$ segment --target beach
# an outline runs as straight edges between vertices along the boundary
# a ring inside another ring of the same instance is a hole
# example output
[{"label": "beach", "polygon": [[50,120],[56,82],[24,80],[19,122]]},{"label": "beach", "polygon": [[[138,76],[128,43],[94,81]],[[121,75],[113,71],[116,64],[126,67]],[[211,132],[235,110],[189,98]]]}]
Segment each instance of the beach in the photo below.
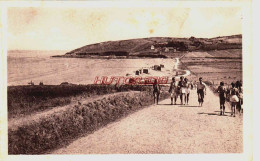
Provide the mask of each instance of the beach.
[{"label": "beach", "polygon": [[[66,82],[76,84],[93,84],[96,77],[109,76],[107,77],[116,76],[136,76],[134,71],[144,68],[148,69],[150,73],[139,75],[145,77],[154,76],[172,76],[172,72],[175,66],[176,60],[174,59],[160,59],[162,58],[146,59],[99,59],[65,58],[54,58],[49,56],[51,55],[47,53],[47,54],[39,56],[29,56],[25,54],[17,56],[12,56],[12,54],[8,54],[8,86],[19,85],[28,85],[28,83],[32,81],[36,85],[40,83],[51,85],[58,85],[63,82]],[[155,65],[159,65],[163,63],[164,67],[161,71],[156,71],[151,68]]]}]

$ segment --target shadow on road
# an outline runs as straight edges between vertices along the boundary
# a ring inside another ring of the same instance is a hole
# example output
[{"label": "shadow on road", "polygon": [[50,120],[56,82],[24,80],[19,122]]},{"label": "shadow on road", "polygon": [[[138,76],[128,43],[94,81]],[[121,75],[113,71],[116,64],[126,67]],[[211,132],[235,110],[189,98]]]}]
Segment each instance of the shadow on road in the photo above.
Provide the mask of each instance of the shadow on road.
[{"label": "shadow on road", "polygon": [[[219,112],[220,113],[222,111],[213,111],[215,112]],[[230,112],[224,112],[227,113],[232,113]]]},{"label": "shadow on road", "polygon": [[185,107],[201,107],[199,106],[195,106],[189,105],[175,104],[169,104],[171,103],[167,104],[159,104],[161,103],[157,104],[158,105],[165,105],[172,106]]},{"label": "shadow on road", "polygon": [[160,103],[157,105],[168,105],[173,106],[180,105],[182,104],[169,104],[171,103],[167,104],[160,104]]},{"label": "shadow on road", "polygon": [[193,106],[185,105],[181,105],[181,107],[193,107],[200,108],[200,106]]},{"label": "shadow on road", "polygon": [[[220,113],[208,113],[207,113],[202,112],[197,114],[201,114],[212,115],[221,116],[231,116],[229,115],[220,115]],[[225,112],[228,113],[230,112]],[[216,112],[216,111],[215,110],[215,112]],[[219,112],[220,112],[220,111],[219,110]]]},{"label": "shadow on road", "polygon": [[158,105],[166,105],[174,107],[180,107],[185,108],[186,107],[190,107],[194,108],[194,107],[198,108],[201,106],[194,106],[188,105],[174,104],[159,104],[161,103],[157,104]]}]

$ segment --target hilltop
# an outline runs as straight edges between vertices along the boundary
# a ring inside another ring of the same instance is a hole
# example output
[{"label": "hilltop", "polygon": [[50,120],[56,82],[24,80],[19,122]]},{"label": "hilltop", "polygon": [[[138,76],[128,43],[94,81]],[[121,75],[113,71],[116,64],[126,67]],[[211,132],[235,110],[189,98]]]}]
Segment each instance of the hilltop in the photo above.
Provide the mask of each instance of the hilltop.
[{"label": "hilltop", "polygon": [[188,51],[206,51],[215,50],[238,49],[242,49],[242,35],[233,35],[231,36],[226,36],[211,38],[197,38],[193,37],[187,38],[158,37],[144,38],[124,40],[114,41],[110,41],[93,44],[87,45],[68,52],[64,55],[60,56],[53,56],[56,57],[66,57],[89,58],[138,58],[142,57],[143,58],[147,57],[156,58],[165,58],[170,57],[176,53]]}]

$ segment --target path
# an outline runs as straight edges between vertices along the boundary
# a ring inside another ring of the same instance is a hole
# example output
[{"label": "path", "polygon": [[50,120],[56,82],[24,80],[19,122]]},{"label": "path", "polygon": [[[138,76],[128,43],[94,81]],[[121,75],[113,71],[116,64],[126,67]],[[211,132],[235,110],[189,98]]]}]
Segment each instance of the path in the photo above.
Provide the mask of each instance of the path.
[{"label": "path", "polygon": [[176,78],[180,78],[181,76],[186,77],[190,75],[192,73],[188,70],[182,70],[178,69],[179,63],[180,62],[179,59],[181,58],[174,58],[176,59],[176,63],[174,67],[174,70],[184,71],[185,73],[186,74],[176,76]]},{"label": "path", "polygon": [[[242,116],[230,117],[230,113],[227,113],[227,116],[219,116],[219,102],[218,97],[208,90],[203,107],[196,107],[198,106],[196,91],[191,90],[190,106],[169,105],[170,99],[163,100],[157,105],[153,105],[136,112],[117,122],[112,123],[88,136],[80,138],[66,147],[53,151],[53,154],[111,154],[120,153],[124,154],[135,153],[240,153],[243,149]],[[230,112],[229,107],[226,112]]]}]

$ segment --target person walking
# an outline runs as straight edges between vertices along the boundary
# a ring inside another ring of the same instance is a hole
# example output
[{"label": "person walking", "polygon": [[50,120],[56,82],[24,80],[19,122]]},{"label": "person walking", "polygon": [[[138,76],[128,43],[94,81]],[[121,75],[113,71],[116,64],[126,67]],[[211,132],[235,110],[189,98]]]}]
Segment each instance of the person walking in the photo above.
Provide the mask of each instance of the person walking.
[{"label": "person walking", "polygon": [[154,104],[156,99],[157,104],[158,104],[160,92],[160,88],[161,88],[157,80],[156,78],[153,84],[153,90],[154,102]]},{"label": "person walking", "polygon": [[237,85],[235,85],[238,90],[238,95],[239,101],[237,105],[237,109],[238,111],[240,115],[242,111],[243,99],[243,92],[242,83],[239,81],[237,81],[236,84]]},{"label": "person walking", "polygon": [[199,106],[202,106],[204,101],[204,95],[206,95],[206,85],[203,81],[202,83],[202,77],[199,78],[199,83],[197,85],[197,90],[198,98]]},{"label": "person walking", "polygon": [[231,109],[231,116],[235,117],[236,107],[239,101],[238,95],[239,93],[238,89],[235,87],[235,83],[232,82],[231,85],[232,86],[230,90],[230,95]]},{"label": "person walking", "polygon": [[226,90],[224,86],[224,82],[220,82],[220,86],[218,88],[217,92],[219,93],[220,105],[220,115],[224,115],[225,113],[225,104],[226,94]]},{"label": "person walking", "polygon": [[197,83],[196,80],[193,84],[194,87],[193,87],[196,91],[197,87]]},{"label": "person walking", "polygon": [[180,89],[180,93],[181,105],[183,105],[183,96],[187,96],[185,95],[186,93],[185,86],[184,77],[182,76],[181,75],[180,80],[178,84],[178,89]]},{"label": "person walking", "polygon": [[186,85],[186,89],[185,87],[186,91],[186,94],[185,92],[186,96],[185,102],[188,106],[189,103],[189,100],[190,90],[193,89],[193,86],[191,82],[190,83],[186,77],[184,80]]},{"label": "person walking", "polygon": [[172,77],[172,81],[170,85],[169,93],[171,94],[171,106],[173,103],[173,98],[174,96],[174,100],[175,104],[174,102],[175,106],[176,104],[177,99],[178,95],[178,91],[175,79],[175,77]]},{"label": "person walking", "polygon": [[240,80],[240,85],[239,94],[239,98],[241,106],[241,109],[240,114],[243,113],[243,88],[242,83]]}]

